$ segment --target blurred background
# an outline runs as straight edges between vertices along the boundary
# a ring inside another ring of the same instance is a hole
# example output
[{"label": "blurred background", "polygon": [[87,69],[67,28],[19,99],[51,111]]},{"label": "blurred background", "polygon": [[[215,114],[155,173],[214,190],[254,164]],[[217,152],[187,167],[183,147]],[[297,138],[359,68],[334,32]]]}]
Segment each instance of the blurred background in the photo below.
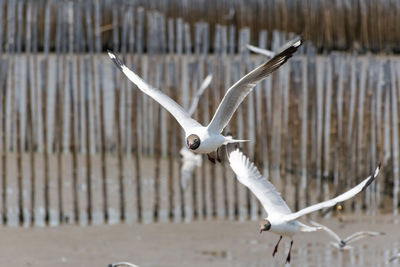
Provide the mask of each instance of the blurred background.
[{"label": "blurred background", "polygon": [[[264,213],[260,204],[248,190],[236,181],[232,172],[226,164],[212,164],[204,158],[201,167],[196,168],[187,189],[180,187],[182,161],[179,152],[184,145],[184,134],[175,120],[159,105],[142,93],[120,73],[107,56],[106,50],[110,49],[119,54],[126,64],[153,86],[165,92],[187,109],[197,89],[208,74],[214,75],[211,84],[202,96],[194,117],[204,124],[209,122],[226,90],[244,75],[267,60],[265,56],[249,53],[247,43],[277,52],[289,39],[300,36],[306,41],[296,55],[270,77],[261,82],[244,101],[225,130],[238,138],[252,140],[242,146],[263,174],[274,183],[293,211],[344,192],[371,174],[380,161],[383,167],[379,178],[364,192],[343,204],[343,213],[355,219],[360,215],[397,225],[399,202],[399,80],[400,2],[396,0],[336,0],[332,1],[256,0],[130,1],[126,0],[56,1],[0,0],[0,222],[2,226],[53,226],[69,224],[86,225],[120,224],[131,225],[156,222],[231,221],[247,222],[261,219]],[[311,215],[313,219],[338,217],[336,208]],[[378,254],[387,258],[392,254],[389,248],[383,248]]]}]

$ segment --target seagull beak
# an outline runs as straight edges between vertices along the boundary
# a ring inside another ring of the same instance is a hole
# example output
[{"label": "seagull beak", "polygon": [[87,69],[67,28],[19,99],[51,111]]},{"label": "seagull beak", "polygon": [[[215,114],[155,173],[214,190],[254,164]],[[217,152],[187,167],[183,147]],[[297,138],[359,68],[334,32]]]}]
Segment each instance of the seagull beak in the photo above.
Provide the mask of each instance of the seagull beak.
[{"label": "seagull beak", "polygon": [[263,229],[260,229],[260,235],[263,231]]}]

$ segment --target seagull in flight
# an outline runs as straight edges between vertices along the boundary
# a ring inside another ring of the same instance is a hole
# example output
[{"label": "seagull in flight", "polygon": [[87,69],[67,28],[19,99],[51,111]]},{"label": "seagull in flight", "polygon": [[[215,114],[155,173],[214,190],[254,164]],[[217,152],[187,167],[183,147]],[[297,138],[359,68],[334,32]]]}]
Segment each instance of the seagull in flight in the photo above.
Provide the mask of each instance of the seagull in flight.
[{"label": "seagull in flight", "polygon": [[399,259],[400,259],[400,253],[398,253],[398,254],[393,256],[389,259],[389,263],[393,262]]},{"label": "seagull in flight", "polygon": [[343,239],[340,238],[334,231],[327,227],[323,225],[313,221],[310,221],[311,224],[317,227],[319,227],[323,230],[327,232],[330,236],[334,238],[336,242],[330,242],[331,245],[342,250],[351,249],[354,247],[347,245],[357,240],[361,239],[365,237],[372,236],[384,235],[384,233],[382,232],[362,231],[357,232]]},{"label": "seagull in flight", "polygon": [[244,142],[248,140],[236,140],[221,134],[223,130],[227,125],[238,107],[244,99],[252,90],[256,84],[268,76],[286,62],[298,49],[302,44],[301,38],[296,38],[283,46],[280,51],[271,59],[267,61],[243,77],[232,86],[228,90],[219,105],[210,123],[205,127],[191,117],[182,107],[160,90],[152,87],[126,66],[112,51],[108,50],[108,55],[115,64],[126,76],[131,81],[144,93],[150,96],[167,110],[177,121],[184,130],[186,145],[193,152],[201,154],[208,154],[209,158],[213,156],[210,153],[217,151],[220,146],[230,143]]},{"label": "seagull in flight", "polygon": [[140,266],[127,262],[116,262],[118,263],[113,263],[108,265],[108,267],[138,267]]},{"label": "seagull in flight", "polygon": [[[193,153],[185,146],[181,148],[180,153],[182,157],[182,161],[183,163],[181,167],[181,186],[184,190],[188,187],[190,179],[192,176],[193,172],[196,167],[200,167],[202,163],[202,159],[201,155]],[[211,82],[212,78],[211,74],[205,78],[200,87],[197,91],[194,97],[193,97],[191,105],[188,111],[189,116],[192,116],[196,110],[199,100],[202,95]]]},{"label": "seagull in flight", "polygon": [[293,241],[293,235],[299,232],[311,232],[320,229],[320,227],[313,227],[305,225],[297,220],[300,217],[315,211],[333,206],[337,203],[351,198],[363,190],[375,180],[379,172],[380,166],[378,166],[373,175],[368,177],[359,184],[348,191],[334,198],[305,208],[293,213],[274,186],[267,178],[262,176],[256,167],[239,148],[236,147],[236,144],[228,144],[226,150],[229,163],[239,182],[248,187],[261,203],[267,213],[267,217],[263,221],[260,226],[260,234],[264,231],[271,231],[281,237],[276,245],[272,255],[275,256],[280,242],[283,236],[288,236],[291,240],[289,252],[285,263],[290,263],[290,258]]}]

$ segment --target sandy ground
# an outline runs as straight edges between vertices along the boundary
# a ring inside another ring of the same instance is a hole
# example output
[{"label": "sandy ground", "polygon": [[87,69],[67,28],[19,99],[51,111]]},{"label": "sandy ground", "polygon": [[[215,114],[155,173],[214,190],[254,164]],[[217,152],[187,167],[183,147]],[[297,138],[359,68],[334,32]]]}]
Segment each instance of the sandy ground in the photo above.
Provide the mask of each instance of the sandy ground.
[{"label": "sandy ground", "polygon": [[[273,246],[279,237],[271,233],[258,234],[258,221],[233,222],[226,220],[197,222],[184,223],[135,224],[131,225],[122,224],[91,226],[85,227],[70,225],[51,227],[17,228],[10,227],[0,228],[0,266],[104,266],[115,261],[128,261],[143,266],[283,266],[289,246],[289,239],[283,239],[277,255],[272,257]],[[353,250],[341,252],[328,245],[329,237],[323,232],[295,235],[291,266],[387,266],[388,259],[400,250],[400,225],[395,223],[396,219],[393,215],[365,216],[346,216],[346,223],[341,223],[335,218],[317,220],[339,231],[344,236],[359,230],[385,231],[386,235],[357,241]],[[396,266],[400,263],[393,263],[388,266]]]}]

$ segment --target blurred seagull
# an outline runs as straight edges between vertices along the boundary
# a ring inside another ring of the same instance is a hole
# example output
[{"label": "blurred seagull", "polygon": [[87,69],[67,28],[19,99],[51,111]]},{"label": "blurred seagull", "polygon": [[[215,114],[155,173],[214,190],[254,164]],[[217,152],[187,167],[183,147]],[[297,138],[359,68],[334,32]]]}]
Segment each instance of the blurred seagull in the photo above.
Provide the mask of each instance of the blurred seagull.
[{"label": "blurred seagull", "polygon": [[264,79],[286,62],[297,50],[301,46],[302,42],[301,38],[297,38],[284,45],[280,52],[275,55],[274,57],[258,67],[243,77],[230,88],[229,88],[216,111],[211,121],[207,126],[203,126],[198,122],[190,117],[190,115],[177,103],[158,89],[152,87],[144,81],[136,74],[123,64],[123,63],[113,52],[108,51],[109,56],[115,64],[127,77],[132,82],[143,92],[151,97],[171,113],[185,131],[185,138],[187,147],[192,151],[196,153],[206,153],[211,161],[215,160],[210,153],[215,152],[221,146],[229,143],[244,142],[248,140],[236,140],[222,135],[221,133],[229,122],[238,107],[244,99],[252,90],[258,82]]},{"label": "blurred seagull", "polygon": [[[183,163],[181,169],[181,185],[184,190],[188,187],[189,182],[195,168],[201,166],[202,162],[201,155],[197,155],[189,150],[184,145],[180,151],[182,158]],[[211,82],[212,78],[211,74],[205,78],[200,87],[193,98],[191,105],[188,111],[189,116],[192,116],[196,110],[199,100],[202,95]]]},{"label": "blurred seagull", "polygon": [[392,256],[389,260],[389,262],[393,262],[398,259],[400,259],[400,253],[396,254],[398,255]]},{"label": "blurred seagull", "polygon": [[247,47],[249,50],[255,53],[263,55],[269,58],[271,58],[275,56],[275,53],[272,51],[262,48],[258,47],[248,44]]},{"label": "blurred seagull", "polygon": [[113,263],[108,265],[108,267],[138,267],[140,266],[127,262],[119,262],[117,263]]},{"label": "blurred seagull", "polygon": [[380,167],[378,166],[373,175],[367,178],[359,184],[348,191],[334,198],[305,208],[299,211],[292,213],[286,203],[277,191],[273,184],[269,182],[267,178],[263,177],[253,163],[237,148],[235,144],[227,144],[227,155],[231,167],[240,183],[248,187],[261,203],[268,215],[261,224],[260,233],[264,231],[270,231],[281,236],[272,254],[274,256],[278,249],[278,245],[284,235],[292,238],[289,251],[286,261],[288,264],[290,261],[290,256],[293,243],[293,235],[299,232],[309,232],[318,230],[320,228],[308,226],[296,220],[298,218],[309,213],[325,208],[333,206],[337,203],[349,199],[366,188],[378,175]]},{"label": "blurred seagull", "polygon": [[311,224],[317,227],[319,227],[323,230],[327,232],[330,236],[334,238],[336,242],[330,242],[331,245],[339,249],[344,250],[351,249],[354,247],[347,245],[355,241],[363,238],[368,236],[372,236],[385,235],[383,234],[385,233],[381,232],[363,231],[357,232],[343,239],[340,238],[334,231],[327,227],[323,225],[313,221],[310,221]]}]

